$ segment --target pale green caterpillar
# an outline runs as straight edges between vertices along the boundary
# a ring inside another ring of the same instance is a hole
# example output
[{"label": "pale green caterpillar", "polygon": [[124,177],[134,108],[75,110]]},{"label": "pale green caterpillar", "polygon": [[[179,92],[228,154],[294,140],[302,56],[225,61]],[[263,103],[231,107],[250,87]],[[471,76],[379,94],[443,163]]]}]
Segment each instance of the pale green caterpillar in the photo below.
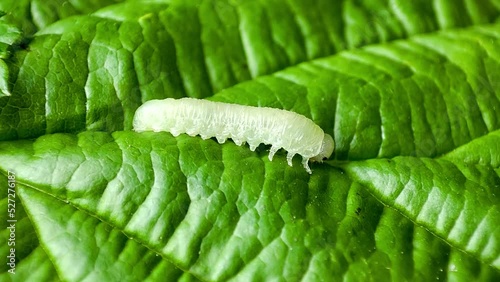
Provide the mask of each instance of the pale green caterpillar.
[{"label": "pale green caterpillar", "polygon": [[133,126],[135,131],[165,131],[170,132],[174,137],[182,133],[186,133],[191,136],[200,135],[204,140],[215,136],[219,143],[224,143],[229,137],[239,146],[246,141],[253,152],[260,143],[271,145],[269,156],[271,162],[276,151],[282,148],[288,151],[287,160],[288,164],[292,167],[292,159],[295,154],[300,154],[302,158],[302,164],[308,173],[313,173],[307,164],[309,160],[321,162],[330,157],[334,149],[334,142],[331,136],[324,133],[322,129],[311,120],[299,114],[292,112],[275,108],[246,106],[188,98],[178,99],[169,98],[164,100],[152,100],[145,103],[137,109],[134,117]]}]

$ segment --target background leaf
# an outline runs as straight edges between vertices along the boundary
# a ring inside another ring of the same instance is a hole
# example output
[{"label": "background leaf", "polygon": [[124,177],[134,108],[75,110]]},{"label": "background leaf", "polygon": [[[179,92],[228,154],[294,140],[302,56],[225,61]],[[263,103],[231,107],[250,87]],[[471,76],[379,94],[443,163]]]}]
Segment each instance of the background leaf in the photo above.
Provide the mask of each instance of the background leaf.
[{"label": "background leaf", "polygon": [[0,11],[0,97],[5,96],[11,96],[11,91],[9,83],[9,75],[10,77],[8,66],[4,60],[10,58],[13,51],[17,46],[21,44],[23,38],[22,33],[17,27],[13,25],[6,22],[1,10]]},{"label": "background leaf", "polygon": [[[92,14],[59,21],[39,31],[33,39],[28,50],[20,50],[10,62],[13,97],[0,97],[0,141],[36,137],[46,133],[97,130],[113,131],[131,128],[131,119],[136,108],[144,101],[156,98],[205,97],[246,80],[278,71],[301,62],[334,54],[342,50],[393,40],[440,29],[492,22],[497,18],[500,6],[497,2],[483,1],[457,4],[451,1],[441,1],[432,9],[431,1],[412,2],[402,1],[387,3],[380,1],[347,2],[324,0],[317,0],[313,3],[302,1],[289,2],[282,0],[265,3],[254,1],[189,1],[132,1],[106,7]],[[414,49],[419,57],[425,49]],[[89,12],[95,7],[91,5],[83,10]],[[427,61],[424,65],[425,71],[428,64],[437,62]]]},{"label": "background leaf", "polygon": [[105,6],[121,2],[121,0],[88,0],[84,1],[80,0],[73,1],[55,0],[3,0],[0,4],[0,11],[5,12],[5,20],[18,26],[26,36],[31,36],[37,31],[61,19],[75,15],[91,13]]}]

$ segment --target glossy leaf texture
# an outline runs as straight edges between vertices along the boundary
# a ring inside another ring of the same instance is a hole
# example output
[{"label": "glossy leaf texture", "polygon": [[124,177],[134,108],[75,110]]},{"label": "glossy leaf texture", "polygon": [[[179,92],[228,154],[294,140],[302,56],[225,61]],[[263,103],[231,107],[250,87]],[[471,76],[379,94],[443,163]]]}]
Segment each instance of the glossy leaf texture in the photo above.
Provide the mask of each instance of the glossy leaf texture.
[{"label": "glossy leaf texture", "polygon": [[[0,265],[0,280],[4,281],[264,281],[268,280],[299,281],[496,281],[500,279],[500,234],[496,223],[500,221],[500,30],[498,1],[332,1],[328,0],[218,1],[100,1],[72,1],[67,11],[59,0],[48,1],[38,14],[25,12],[41,7],[34,1],[1,2],[24,13],[2,13],[0,29],[7,30],[0,37],[0,155],[0,210],[9,210],[9,175],[15,175],[16,275],[10,275],[8,263]],[[313,175],[306,174],[297,157],[292,168],[287,165],[285,152],[279,151],[272,162],[268,161],[269,146],[261,145],[255,152],[229,141],[224,144],[185,135],[130,131],[134,109],[149,99],[187,96],[254,106],[265,106],[289,110],[308,116],[336,140],[335,154],[329,162],[311,164]],[[0,256],[9,255],[9,213],[1,211]]]},{"label": "glossy leaf texture", "polygon": [[[3,142],[0,148],[0,162],[15,168],[19,196],[38,234],[38,239],[60,275],[64,280],[79,280],[83,277],[118,280],[122,271],[128,271],[130,266],[108,263],[125,258],[127,264],[138,265],[138,276],[162,270],[160,255],[201,280],[257,280],[284,277],[288,280],[316,280],[322,277],[385,279],[391,277],[395,280],[461,278],[466,277],[494,279],[500,273],[465,254],[461,248],[450,247],[441,239],[403,216],[392,208],[383,206],[365,187],[352,180],[341,170],[319,165],[311,177],[300,167],[288,168],[283,155],[273,162],[268,162],[265,151],[253,152],[231,143],[221,147],[216,141],[182,136],[174,139],[170,134],[119,132],[112,133],[87,132],[78,135],[58,134],[41,137],[35,141]],[[95,261],[102,262],[102,270],[94,265]]]},{"label": "glossy leaf texture", "polygon": [[0,2],[0,9],[4,14],[4,19],[8,22],[17,26],[22,30],[26,37],[30,37],[39,30],[57,21],[71,16],[91,13],[105,6],[121,2],[121,0],[75,0],[71,1],[59,0],[4,0]]},{"label": "glossy leaf texture", "polygon": [[[207,97],[226,88],[257,77],[275,72],[302,62],[334,54],[342,50],[409,37],[416,34],[492,22],[498,17],[500,8],[496,1],[469,1],[457,4],[453,1],[389,1],[343,1],[317,0],[312,4],[308,1],[223,1],[130,1],[106,7],[94,13],[60,20],[38,31],[27,48],[18,51],[9,61],[9,78],[13,96],[0,98],[0,141],[36,137],[47,133],[95,130],[113,131],[130,129],[133,113],[142,102],[156,98]],[[93,4],[78,10],[92,11]],[[38,1],[16,1],[16,5]]]},{"label": "glossy leaf texture", "polygon": [[0,10],[0,97],[5,96],[10,96],[12,91],[9,84],[10,80],[10,75],[8,66],[5,60],[10,58],[16,47],[21,44],[23,38],[21,30],[16,26],[5,21],[5,17],[2,15]]},{"label": "glossy leaf texture", "polygon": [[382,202],[396,209],[430,231],[466,252],[471,253],[495,267],[500,269],[500,231],[497,226],[500,219],[500,198],[498,192],[500,188],[500,164],[499,160],[500,152],[500,131],[496,131],[490,134],[475,140],[442,157],[435,159],[408,157],[398,157],[391,159],[377,159],[348,163],[342,166],[351,176],[367,186]]}]

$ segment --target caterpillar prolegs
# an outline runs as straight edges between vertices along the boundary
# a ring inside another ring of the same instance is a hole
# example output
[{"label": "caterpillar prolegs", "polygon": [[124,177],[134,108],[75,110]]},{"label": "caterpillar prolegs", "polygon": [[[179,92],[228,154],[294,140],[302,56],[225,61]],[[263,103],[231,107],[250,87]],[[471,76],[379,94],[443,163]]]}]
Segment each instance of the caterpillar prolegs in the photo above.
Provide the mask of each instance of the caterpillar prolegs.
[{"label": "caterpillar prolegs", "polygon": [[330,157],[334,149],[334,142],[331,136],[324,133],[322,129],[311,120],[299,114],[284,110],[272,108],[247,106],[189,98],[175,99],[168,98],[163,100],[152,100],[145,103],[137,109],[134,117],[133,126],[135,131],[165,131],[169,132],[174,136],[185,133],[191,136],[199,135],[204,139],[215,137],[220,144],[224,143],[229,137],[239,146],[245,142],[249,144],[250,150],[254,151],[261,142],[272,146],[268,157],[272,161],[274,155],[281,147],[287,151],[287,163],[292,167],[292,159],[296,153],[302,156],[302,163],[308,174],[312,172],[308,164],[309,160],[320,162]]}]

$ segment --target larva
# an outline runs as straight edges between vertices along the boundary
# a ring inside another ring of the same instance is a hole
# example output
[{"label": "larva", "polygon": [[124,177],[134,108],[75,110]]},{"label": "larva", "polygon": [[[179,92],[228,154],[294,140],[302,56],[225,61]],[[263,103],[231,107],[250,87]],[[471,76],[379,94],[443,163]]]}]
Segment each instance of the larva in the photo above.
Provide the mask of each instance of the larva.
[{"label": "larva", "polygon": [[247,106],[189,98],[175,99],[168,98],[164,100],[150,100],[138,108],[134,116],[133,125],[135,131],[169,131],[174,137],[184,132],[191,136],[200,135],[204,140],[215,136],[219,143],[223,143],[230,137],[239,147],[246,141],[253,152],[260,143],[272,145],[268,158],[272,161],[274,155],[281,147],[287,151],[287,163],[292,167],[292,159],[295,154],[300,154],[302,158],[302,164],[308,173],[312,173],[307,162],[311,160],[320,162],[330,157],[334,149],[334,142],[331,136],[324,133],[322,129],[311,120],[299,114],[284,110],[272,108]]}]

